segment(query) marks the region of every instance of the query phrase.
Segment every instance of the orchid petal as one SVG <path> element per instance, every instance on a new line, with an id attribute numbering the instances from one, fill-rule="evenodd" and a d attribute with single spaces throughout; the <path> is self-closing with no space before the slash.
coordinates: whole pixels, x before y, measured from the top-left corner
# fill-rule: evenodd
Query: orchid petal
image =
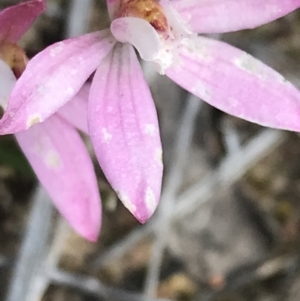
<path id="1" fill-rule="evenodd" d="M 154 60 L 158 53 L 160 49 L 160 43 L 159 35 L 151 24 L 145 20 L 139 18 L 133 17 L 125 17 L 116 19 L 112 22 L 110 28 L 112 33 L 116 39 L 120 42 L 125 43 L 127 42 L 133 45 L 138 51 L 142 59 L 149 61 Z"/>
<path id="2" fill-rule="evenodd" d="M 270 22 L 284 16 L 300 7 L 300 0 L 229 0 L 181 0 L 177 1 L 172 1 L 172 3 L 182 17 L 190 25 L 190 29 L 198 33 L 221 33 L 241 30 L 244 29 L 251 29 Z"/>
<path id="3" fill-rule="evenodd" d="M 102 62 L 96 72 L 92 85 L 90 95 L 88 113 L 89 126 L 91 138 L 98 161 L 108 180 L 117 193 L 120 199 L 136 218 L 143 223 L 152 215 L 159 201 L 163 168 L 161 158 L 162 152 L 156 110 L 148 87 L 143 76 L 138 60 L 132 47 L 128 44 L 118 44 L 115 48 L 113 53 Z"/>
<path id="4" fill-rule="evenodd" d="M 35 124 L 43 121 L 74 97 L 89 77 L 95 70 L 101 60 L 113 47 L 115 40 L 111 35 L 107 29 L 100 32 L 89 34 L 76 38 L 67 40 L 54 44 L 34 57 L 28 64 L 26 69 L 17 82 L 10 99 L 8 107 L 0 123 L 0 134 L 5 134 L 14 133 L 25 130 Z"/>
<path id="5" fill-rule="evenodd" d="M 176 66 L 168 69 L 166 74 L 178 84 L 190 92 L 196 95 L 206 101 L 213 106 L 230 114 L 265 126 L 296 131 L 300 131 L 300 92 L 290 83 L 285 80 L 282 76 L 266 65 L 244 52 L 225 43 L 202 37 L 198 37 L 195 44 L 196 49 L 193 52 L 187 49 L 182 50 L 180 56 L 180 63 Z"/>
<path id="6" fill-rule="evenodd" d="M 7 106 L 10 95 L 16 82 L 16 78 L 13 72 L 9 66 L 3 61 L 0 58 L 0 107 L 1 107 L 5 110 Z"/>
<path id="7" fill-rule="evenodd" d="M 121 4 L 121 0 L 106 0 L 107 7 L 110 18 L 112 20 L 116 12 L 120 6 Z"/>
<path id="8" fill-rule="evenodd" d="M 0 40 L 8 41 L 14 43 L 18 41 L 24 33 L 28 30 L 31 25 L 40 14 L 45 10 L 46 6 L 46 0 L 28 0 L 30 1 L 23 2 L 13 6 L 8 7 L 0 12 Z"/>
<path id="9" fill-rule="evenodd" d="M 33 168 L 38 178 L 49 194 L 59 211 L 77 232 L 89 240 L 94 241 L 97 239 L 99 233 L 101 218 L 101 205 L 96 178 L 91 160 L 87 151 L 79 135 L 75 129 L 59 117 L 57 115 L 53 115 L 44 122 L 35 126 L 28 130 L 23 132 L 17 133 L 16 137 L 19 144 Z"/>
<path id="10" fill-rule="evenodd" d="M 88 104 L 88 100 L 90 88 L 91 84 L 87 83 L 81 89 L 74 97 L 74 98 L 61 108 L 59 109 L 57 113 L 75 127 L 88 135 L 87 113 Z"/>

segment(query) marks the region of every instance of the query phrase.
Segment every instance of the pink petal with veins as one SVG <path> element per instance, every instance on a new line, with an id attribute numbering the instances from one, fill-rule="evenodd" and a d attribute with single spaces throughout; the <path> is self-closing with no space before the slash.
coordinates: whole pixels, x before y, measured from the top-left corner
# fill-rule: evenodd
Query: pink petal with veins
<path id="1" fill-rule="evenodd" d="M 198 33 L 219 33 L 235 31 L 246 29 L 251 29 L 270 22 L 284 16 L 300 7 L 300 0 L 219 0 L 176 0 L 171 2 L 182 17 L 190 26 L 192 30 Z"/>
<path id="2" fill-rule="evenodd" d="M 146 83 L 133 47 L 128 44 L 118 44 L 114 49 L 113 53 L 102 62 L 96 72 L 91 88 L 88 112 L 89 129 L 92 141 L 98 161 L 108 180 L 117 193 L 123 203 L 141 223 L 145 222 L 153 213 L 159 201 L 162 177 L 162 152 L 156 110 L 148 87 Z"/>
<path id="3" fill-rule="evenodd" d="M 0 122 L 0 134 L 5 134 L 14 133 L 28 129 L 33 125 L 43 121 L 74 97 L 86 81 L 90 75 L 94 72 L 102 58 L 106 56 L 113 47 L 115 40 L 111 35 L 107 29 L 103 31 L 89 34 L 76 38 L 63 41 L 55 44 L 47 48 L 32 59 L 28 64 L 26 69 L 18 81 L 11 95 L 8 107 L 3 117 Z"/>
<path id="4" fill-rule="evenodd" d="M 224 111 L 230 114 L 265 126 L 296 131 L 300 131 L 300 92 L 290 83 L 285 80 L 281 75 L 248 54 L 225 43 L 202 37 L 198 37 L 196 41 L 196 48 L 194 52 L 184 49 L 181 52 L 179 66 L 167 69 L 166 74 L 178 84 L 190 92 L 196 95 L 219 109 Z"/>
<path id="5" fill-rule="evenodd" d="M 16 134 L 16 137 L 24 153 L 34 170 L 38 178 L 49 194 L 57 208 L 64 217 L 77 232 L 89 240 L 94 241 L 97 239 L 99 233 L 101 220 L 101 205 L 97 182 L 92 163 L 88 153 L 79 135 L 75 129 L 59 117 L 57 115 L 53 115 L 44 122 L 33 127 L 26 131 Z"/>
<path id="6" fill-rule="evenodd" d="M 75 127 L 85 133 L 88 134 L 87 114 L 88 100 L 90 88 L 91 85 L 87 82 L 80 90 L 73 98 L 73 99 L 57 111 L 57 113 Z"/>
<path id="7" fill-rule="evenodd" d="M 46 7 L 46 0 L 28 0 L 30 1 L 23 2 L 13 6 L 8 7 L 0 12 L 0 41 L 5 40 L 14 43 L 18 41 L 21 37 L 29 28 L 38 16 L 43 13 Z"/>

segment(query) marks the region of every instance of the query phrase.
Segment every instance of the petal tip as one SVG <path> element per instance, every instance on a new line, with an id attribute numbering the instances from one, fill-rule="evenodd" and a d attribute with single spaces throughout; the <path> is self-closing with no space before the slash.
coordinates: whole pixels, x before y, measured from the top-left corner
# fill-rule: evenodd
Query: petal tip
<path id="1" fill-rule="evenodd" d="M 137 216 L 139 215 L 135 215 L 135 218 L 140 222 L 138 223 L 144 224 L 150 219 L 152 215 L 148 216 L 141 214 L 143 215 Z"/>
<path id="2" fill-rule="evenodd" d="M 74 230 L 81 236 L 90 242 L 95 243 L 97 242 L 100 232 L 100 227 L 92 226 L 88 225 L 90 226 L 78 227 L 78 226 L 76 227 L 73 225 Z"/>
<path id="3" fill-rule="evenodd" d="M 117 194 L 120 200 L 121 200 L 124 205 L 134 216 L 141 224 L 143 224 L 149 220 L 151 218 L 155 211 L 159 202 L 159 197 L 156 197 L 153 191 L 149 186 L 145 191 L 144 196 L 143 198 L 138 197 L 134 198 L 130 198 L 127 194 L 122 192 Z M 137 202 L 131 200 L 138 200 Z"/>

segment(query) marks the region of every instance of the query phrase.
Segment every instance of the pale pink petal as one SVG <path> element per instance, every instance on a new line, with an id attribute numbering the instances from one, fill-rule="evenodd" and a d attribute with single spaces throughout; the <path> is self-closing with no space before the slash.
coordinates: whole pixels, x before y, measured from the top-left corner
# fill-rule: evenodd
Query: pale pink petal
<path id="1" fill-rule="evenodd" d="M 110 18 L 112 20 L 116 12 L 120 6 L 121 4 L 121 0 L 106 0 L 107 7 Z"/>
<path id="2" fill-rule="evenodd" d="M 232 115 L 266 126 L 296 131 L 300 131 L 300 93 L 292 84 L 288 82 L 279 74 L 256 59 L 244 52 L 225 43 L 205 38 L 198 37 L 195 51 L 183 50 L 180 56 L 180 61 L 179 65 L 168 69 L 166 74 L 182 87 L 206 101 L 210 104 Z"/>
<path id="3" fill-rule="evenodd" d="M 45 10 L 46 6 L 46 0 L 28 0 L 28 1 L 20 3 L 16 5 L 8 7 L 0 12 L 0 41 L 5 40 L 11 42 L 17 42 L 21 37 L 29 28 L 35 19 Z"/>
<path id="4" fill-rule="evenodd" d="M 162 151 L 159 133 L 159 129 L 155 107 L 148 87 L 142 74 L 141 68 L 132 46 L 128 44 L 118 44 L 115 48 L 113 53 L 101 63 L 96 73 L 91 88 L 88 113 L 89 128 L 96 155 L 101 167 L 110 183 L 117 193 L 120 199 L 138 220 L 143 223 L 152 215 L 159 201 L 162 176 Z"/>
<path id="5" fill-rule="evenodd" d="M 6 109 L 11 92 L 16 82 L 16 78 L 13 72 L 9 66 L 3 61 L 0 58 L 0 106 L 4 109 Z"/>
<path id="6" fill-rule="evenodd" d="M 73 99 L 57 111 L 58 114 L 78 129 L 82 131 L 87 134 L 88 134 L 87 114 L 88 100 L 90 88 L 91 85 L 87 82 L 80 90 L 73 98 Z"/>
<path id="7" fill-rule="evenodd" d="M 120 42 L 125 43 L 127 42 L 133 45 L 138 51 L 142 59 L 149 61 L 154 60 L 158 53 L 160 49 L 160 43 L 159 35 L 151 24 L 145 20 L 139 18 L 131 17 L 125 17 L 116 19 L 112 22 L 110 28 L 112 33 L 116 39 Z"/>
<path id="8" fill-rule="evenodd" d="M 172 2 L 175 7 L 184 20 L 189 24 L 192 30 L 198 33 L 219 33 L 235 31 L 245 29 L 250 29 L 270 22 L 284 16 L 300 7 L 300 0 L 218 0 L 176 0 Z"/>
<path id="9" fill-rule="evenodd" d="M 27 68 L 19 79 L 12 93 L 7 110 L 0 122 L 0 134 L 6 134 L 13 133 L 27 129 L 36 123 L 41 122 L 47 118 L 74 97 L 86 81 L 90 75 L 94 72 L 102 58 L 106 56 L 113 47 L 115 40 L 107 30 L 99 32 L 85 35 L 78 38 L 66 40 L 55 44 L 40 53 L 29 62 Z"/>
<path id="10" fill-rule="evenodd" d="M 101 219 L 101 205 L 97 182 L 92 163 L 88 153 L 79 135 L 76 130 L 61 118 L 55 114 L 44 122 L 35 126 L 28 130 L 23 132 L 17 133 L 16 137 L 24 153 L 34 170 L 38 178 L 51 197 L 54 203 L 60 212 L 75 230 L 80 234 L 91 241 L 95 241 L 99 234 Z"/>

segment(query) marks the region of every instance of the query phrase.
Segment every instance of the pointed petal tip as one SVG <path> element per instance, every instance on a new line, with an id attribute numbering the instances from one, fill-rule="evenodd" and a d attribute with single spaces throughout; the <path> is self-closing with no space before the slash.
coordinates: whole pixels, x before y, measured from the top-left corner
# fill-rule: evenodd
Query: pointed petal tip
<path id="1" fill-rule="evenodd" d="M 30 27 L 37 17 L 45 11 L 46 7 L 46 0 L 29 0 L 16 4 L 17 5 L 12 5 L 0 11 L 0 26 L 1 30 L 0 34 L 0 38 L 14 43 L 18 41 L 21 37 Z"/>
<path id="2" fill-rule="evenodd" d="M 89 117 L 89 129 L 93 146 L 99 163 L 109 183 L 116 192 L 126 208 L 142 223 L 146 222 L 152 215 L 156 208 L 159 201 L 161 187 L 163 166 L 161 159 L 162 150 L 159 132 L 159 128 L 155 106 L 148 86 L 144 78 L 140 65 L 133 48 L 127 44 L 118 44 L 114 50 L 100 65 L 93 80 L 90 93 L 88 113 Z"/>
<path id="3" fill-rule="evenodd" d="M 100 235 L 102 218 L 101 202 L 99 199 L 97 203 L 93 204 L 90 208 L 91 212 L 86 212 L 83 207 L 82 210 L 77 211 L 70 212 L 72 211 L 62 212 L 60 209 L 60 212 L 72 229 L 79 235 L 90 242 L 96 243 Z"/>
<path id="4" fill-rule="evenodd" d="M 83 216 L 78 212 L 73 212 L 73 215 L 70 215 L 69 212 L 65 213 L 60 211 L 60 212 L 63 217 L 74 231 L 79 235 L 85 239 L 91 242 L 97 242 L 100 233 L 101 227 L 101 211 L 100 206 L 93 206 L 95 207 L 93 212 L 92 212 L 90 217 Z"/>
<path id="5" fill-rule="evenodd" d="M 128 208 L 127 208 L 136 219 L 139 223 L 144 224 L 151 218 L 155 211 L 151 212 L 148 211 L 144 209 L 140 210 L 137 210 L 133 212 Z"/>
<path id="6" fill-rule="evenodd" d="M 130 197 L 125 193 L 118 193 L 119 198 L 123 204 L 140 223 L 143 224 L 145 223 L 151 218 L 155 211 L 159 203 L 159 194 L 158 192 L 158 197 L 153 191 L 153 190 L 148 187 L 144 190 L 141 190 L 140 193 L 136 193 L 131 197 Z"/>
<path id="7" fill-rule="evenodd" d="M 100 232 L 100 227 L 74 227 L 73 225 L 73 227 L 76 232 L 77 233 L 85 239 L 92 243 L 96 243 L 98 240 Z"/>
<path id="8" fill-rule="evenodd" d="M 139 216 L 135 215 L 135 217 L 138 221 L 140 224 L 144 224 L 151 218 L 153 214 L 146 216 L 145 215 L 141 215 Z"/>
<path id="9" fill-rule="evenodd" d="M 101 222 L 101 200 L 96 175 L 95 175 L 93 163 L 79 134 L 74 128 L 55 114 L 44 122 L 36 125 L 26 131 L 16 134 L 17 141 L 31 165 L 39 180 L 46 190 L 60 213 L 73 228 L 78 233 L 90 241 L 96 241 L 99 234 Z"/>
<path id="10" fill-rule="evenodd" d="M 143 208 L 141 209 L 139 209 L 134 212 L 131 212 L 135 218 L 140 222 L 138 223 L 144 224 L 152 217 L 154 213 L 156 208 L 155 207 L 154 212 L 151 207 L 151 210 Z"/>

